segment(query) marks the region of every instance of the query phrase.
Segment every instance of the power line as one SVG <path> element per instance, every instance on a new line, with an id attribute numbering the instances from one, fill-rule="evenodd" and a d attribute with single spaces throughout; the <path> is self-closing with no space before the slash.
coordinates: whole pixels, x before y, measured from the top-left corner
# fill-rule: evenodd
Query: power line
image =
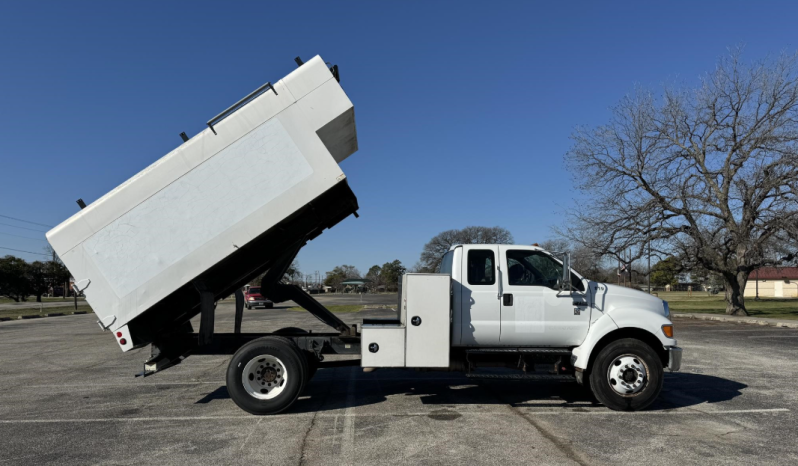
<path id="1" fill-rule="evenodd" d="M 0 214 L 0 218 L 1 217 L 22 222 L 26 223 L 45 227 L 51 228 L 54 226 L 39 223 L 21 219 L 13 217 Z"/>
<path id="2" fill-rule="evenodd" d="M 40 233 L 44 233 L 47 231 L 34 229 L 31 228 L 18 226 L 10 224 L 2 223 L 0 223 L 0 225 L 8 226 L 16 228 L 28 230 L 33 231 L 42 232 Z"/>
<path id="3" fill-rule="evenodd" d="M 21 238 L 23 238 L 41 241 L 46 241 L 46 240 L 41 238 L 37 238 L 29 237 L 21 235 L 17 235 L 9 233 L 4 232 L 0 232 L 0 234 L 5 235 Z"/>
<path id="4" fill-rule="evenodd" d="M 45 256 L 50 257 L 50 254 L 39 253 L 28 251 L 20 250 L 11 248 L 1 247 L 0 248 L 0 249 L 9 250 L 19 252 L 27 253 L 32 254 L 41 255 Z"/>

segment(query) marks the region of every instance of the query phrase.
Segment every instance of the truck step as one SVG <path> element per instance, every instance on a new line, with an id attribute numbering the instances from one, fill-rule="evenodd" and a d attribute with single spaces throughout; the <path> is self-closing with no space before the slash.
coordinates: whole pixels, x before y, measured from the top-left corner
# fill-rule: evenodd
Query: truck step
<path id="1" fill-rule="evenodd" d="M 466 354 L 478 354 L 517 353 L 536 354 L 559 355 L 572 355 L 572 350 L 568 348 L 534 347 L 523 347 L 519 348 L 517 347 L 507 348 L 501 347 L 503 348 L 483 348 L 466 350 Z"/>
<path id="2" fill-rule="evenodd" d="M 557 381 L 574 381 L 576 380 L 574 375 L 555 374 L 500 374 L 478 373 L 468 373 L 464 375 L 469 378 L 480 379 L 499 379 L 522 380 L 534 380 Z"/>

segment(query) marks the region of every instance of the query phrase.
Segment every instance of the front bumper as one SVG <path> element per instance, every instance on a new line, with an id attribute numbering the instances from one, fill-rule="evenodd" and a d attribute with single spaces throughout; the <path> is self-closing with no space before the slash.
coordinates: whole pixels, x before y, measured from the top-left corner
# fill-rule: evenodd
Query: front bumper
<path id="1" fill-rule="evenodd" d="M 247 304 L 251 306 L 270 306 L 274 303 L 270 300 L 260 299 L 262 300 L 247 301 Z"/>
<path id="2" fill-rule="evenodd" d="M 682 357 L 682 349 L 678 347 L 667 347 L 669 357 L 668 358 L 668 365 L 667 369 L 671 372 L 676 372 L 680 370 Z"/>

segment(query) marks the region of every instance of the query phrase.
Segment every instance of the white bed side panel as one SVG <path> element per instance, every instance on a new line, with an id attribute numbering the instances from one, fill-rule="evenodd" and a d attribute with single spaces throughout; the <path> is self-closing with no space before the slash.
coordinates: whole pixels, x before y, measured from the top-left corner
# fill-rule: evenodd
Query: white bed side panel
<path id="1" fill-rule="evenodd" d="M 313 173 L 311 168 L 278 119 L 271 119 L 199 166 L 114 221 L 83 243 L 84 250 L 112 285 L 117 296 L 125 296 L 199 247 Z M 229 251 L 220 251 L 217 258 L 222 260 Z M 259 189 L 253 190 L 253 183 Z"/>

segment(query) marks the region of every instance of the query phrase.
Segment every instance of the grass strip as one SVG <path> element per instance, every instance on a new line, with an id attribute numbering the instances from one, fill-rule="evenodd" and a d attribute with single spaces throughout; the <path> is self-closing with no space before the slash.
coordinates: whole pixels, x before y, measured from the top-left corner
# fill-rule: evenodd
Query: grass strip
<path id="1" fill-rule="evenodd" d="M 688 297 L 688 292 L 659 292 L 658 297 L 668 301 L 671 312 L 720 314 L 725 316 L 726 310 L 726 303 L 723 294 L 713 295 L 708 295 L 704 292 L 692 292 L 692 297 Z M 798 319 L 798 299 L 792 298 L 760 298 L 759 302 L 750 297 L 745 297 L 745 306 L 750 316 L 754 317 L 788 319 L 794 320 Z"/>
<path id="2" fill-rule="evenodd" d="M 44 317 L 47 314 L 62 314 L 69 315 L 74 312 L 81 312 L 94 313 L 91 307 L 85 303 L 79 305 L 77 311 L 73 306 L 65 307 L 55 307 L 40 309 L 33 308 L 13 309 L 0 309 L 0 318 L 6 318 L 17 319 L 21 317 L 38 316 Z"/>

